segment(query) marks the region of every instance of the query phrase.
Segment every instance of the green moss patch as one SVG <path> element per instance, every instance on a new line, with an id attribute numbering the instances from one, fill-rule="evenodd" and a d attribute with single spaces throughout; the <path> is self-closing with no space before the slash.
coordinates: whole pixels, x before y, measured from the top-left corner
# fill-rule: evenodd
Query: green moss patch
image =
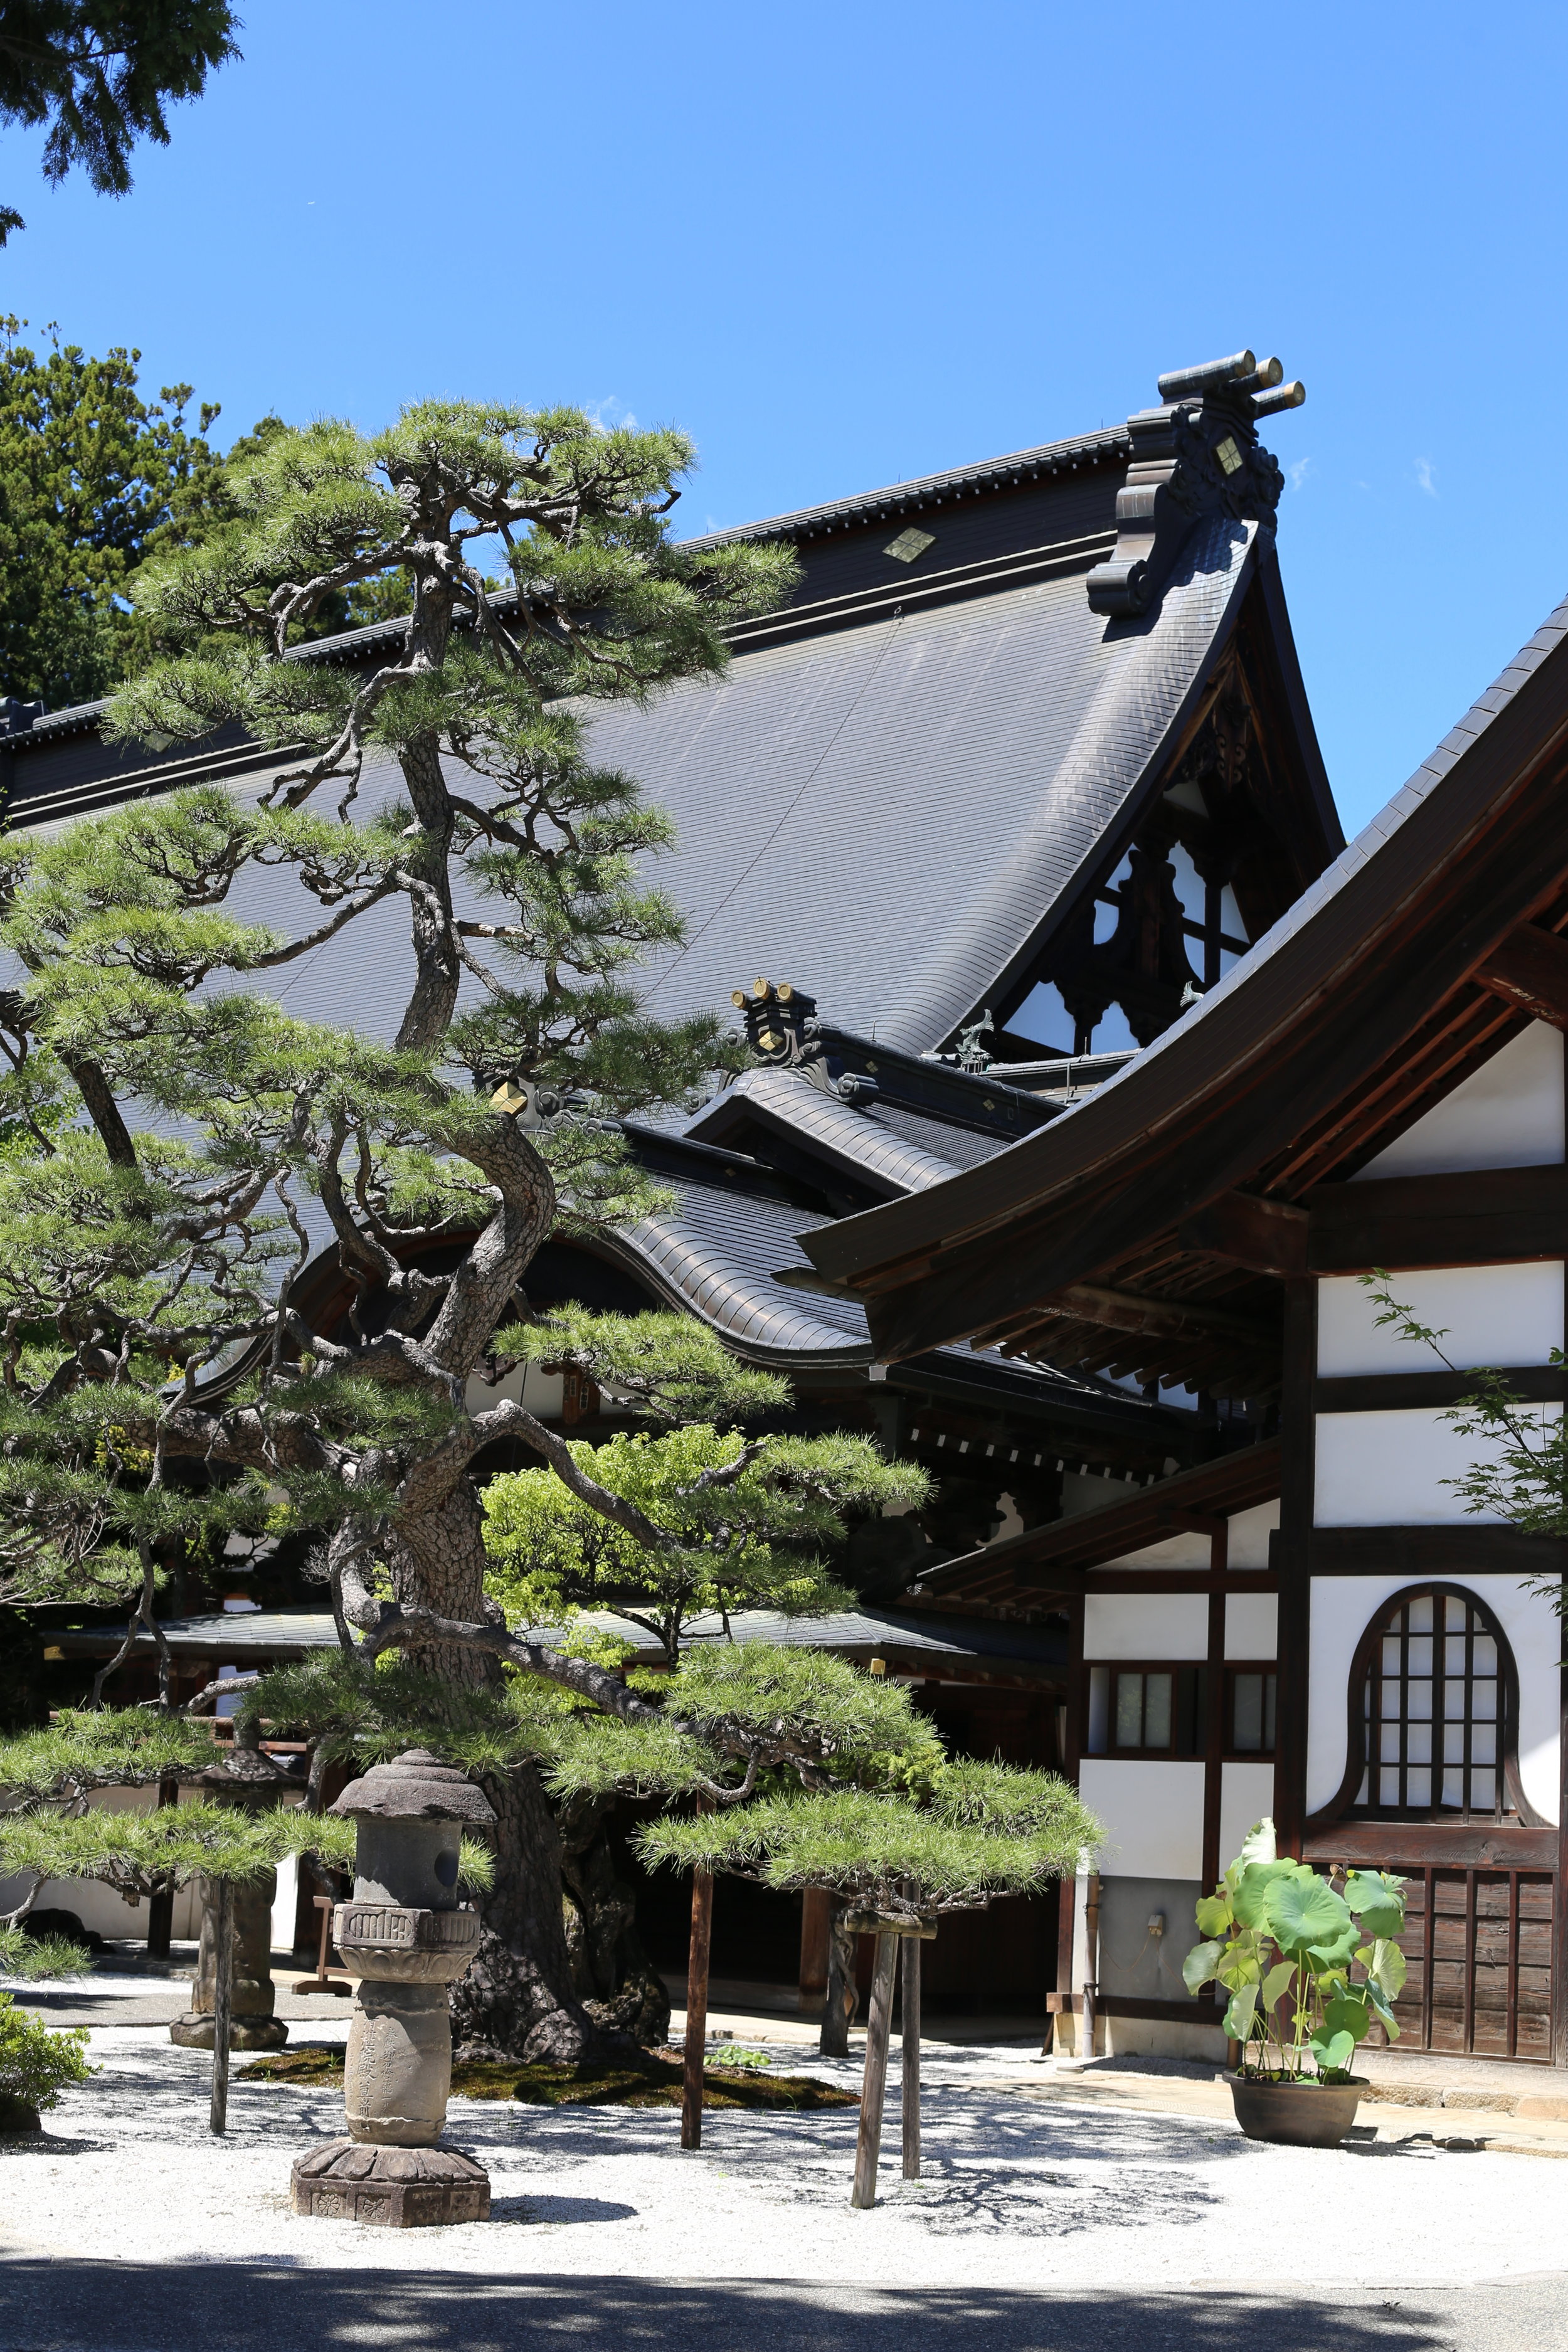
<path id="1" fill-rule="evenodd" d="M 649 2052 L 643 2062 L 608 2068 L 545 2063 L 524 2065 L 508 2063 L 455 2064 L 451 2087 L 455 2095 L 484 2099 L 510 2099 L 549 2106 L 581 2105 L 679 2107 L 683 2070 L 679 2058 Z M 766 2072 L 753 2066 L 709 2066 L 704 2073 L 704 2107 L 805 2112 L 857 2106 L 858 2095 L 807 2077 Z M 300 2084 L 341 2083 L 344 2067 L 342 2044 L 304 2044 L 256 2059 L 235 2070 L 238 2075 L 265 2082 Z"/>

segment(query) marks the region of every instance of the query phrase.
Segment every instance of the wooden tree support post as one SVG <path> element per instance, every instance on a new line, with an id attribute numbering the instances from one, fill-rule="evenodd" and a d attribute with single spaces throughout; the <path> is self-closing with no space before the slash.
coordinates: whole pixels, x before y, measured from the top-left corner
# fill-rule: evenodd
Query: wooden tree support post
<path id="1" fill-rule="evenodd" d="M 174 1887 L 172 1874 L 169 1883 L 150 1896 L 147 1946 L 148 1958 L 168 1960 L 171 1949 L 174 1900 Z M 178 1804 L 178 1781 L 174 1776 L 164 1775 L 159 1780 L 157 1802 L 160 1810 Z"/>
<path id="2" fill-rule="evenodd" d="M 232 2018 L 234 1884 L 226 1878 L 216 1881 L 214 1912 L 215 1978 L 213 2068 L 209 2130 L 221 2137 L 226 2131 Z"/>
<path id="3" fill-rule="evenodd" d="M 901 1937 L 902 1998 L 901 2045 L 902 2073 L 902 2177 L 908 2180 L 921 2178 L 921 1942 L 918 1937 Z"/>
<path id="4" fill-rule="evenodd" d="M 713 1890 L 712 1874 L 700 1870 L 694 1872 L 688 1974 L 680 2147 L 693 2151 L 700 2147 Z"/>
<path id="5" fill-rule="evenodd" d="M 865 2067 L 851 2207 L 867 2210 L 875 2205 L 889 2042 L 900 1938 L 893 1929 L 881 1925 L 877 1933 L 875 1963 L 868 2023 Z"/>

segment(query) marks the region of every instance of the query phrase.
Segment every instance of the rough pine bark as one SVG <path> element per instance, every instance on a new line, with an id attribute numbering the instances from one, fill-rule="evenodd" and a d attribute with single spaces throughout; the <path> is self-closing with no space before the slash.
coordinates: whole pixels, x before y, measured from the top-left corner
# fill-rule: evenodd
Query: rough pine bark
<path id="1" fill-rule="evenodd" d="M 452 2008 L 456 2055 L 461 2060 L 582 2063 L 621 2048 L 625 2037 L 605 2034 L 574 1992 L 563 1899 L 562 1849 L 555 1819 L 535 1767 L 525 1762 L 502 1773 L 482 1775 L 481 1785 L 497 1815 L 495 1888 L 483 1901 L 480 1947 L 468 1970 L 453 1989 Z"/>

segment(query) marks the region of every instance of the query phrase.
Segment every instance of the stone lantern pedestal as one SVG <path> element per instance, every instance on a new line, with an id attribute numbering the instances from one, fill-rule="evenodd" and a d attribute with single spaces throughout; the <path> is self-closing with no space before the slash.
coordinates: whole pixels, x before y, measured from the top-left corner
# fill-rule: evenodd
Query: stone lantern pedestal
<path id="1" fill-rule="evenodd" d="M 468 1969 L 479 1939 L 479 1914 L 457 1907 L 460 1830 L 491 1825 L 495 1816 L 478 1787 L 426 1752 L 415 1749 L 354 1781 L 330 1810 L 357 1821 L 354 1897 L 334 1908 L 333 1937 L 346 1968 L 359 1975 L 345 2063 L 346 2138 L 333 2140 L 295 2161 L 291 2201 L 297 2212 L 397 2228 L 486 2220 L 489 2208 L 489 2177 L 471 2158 L 440 2144 L 452 2075 L 449 1986 Z"/>

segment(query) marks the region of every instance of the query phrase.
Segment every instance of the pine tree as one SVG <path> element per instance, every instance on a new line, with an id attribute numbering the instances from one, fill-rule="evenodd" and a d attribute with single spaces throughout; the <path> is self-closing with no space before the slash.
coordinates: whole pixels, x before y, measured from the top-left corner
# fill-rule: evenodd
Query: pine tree
<path id="1" fill-rule="evenodd" d="M 574 1992 L 562 1916 L 560 1838 L 547 1793 L 593 1802 L 627 1787 L 731 1811 L 758 1799 L 883 1797 L 929 1846 L 942 1759 L 902 1696 L 830 1659 L 745 1645 L 721 1662 L 678 1649 L 692 1611 L 830 1604 L 824 1555 L 847 1510 L 911 1499 L 921 1477 L 858 1439 L 739 1433 L 785 1399 L 686 1318 L 566 1317 L 541 1330 L 526 1298 L 527 1267 L 548 1234 L 638 1215 L 658 1197 L 626 1152 L 617 1120 L 634 1108 L 686 1102 L 739 1050 L 708 1014 L 659 1024 L 638 1003 L 635 961 L 682 936 L 679 914 L 640 872 L 670 832 L 628 776 L 593 762 L 584 714 L 723 668 L 725 625 L 788 593 L 789 555 L 745 544 L 692 553 L 670 543 L 666 520 L 691 452 L 677 433 L 603 432 L 579 413 L 429 403 L 372 440 L 336 422 L 259 435 L 226 481 L 231 509 L 203 540 L 144 564 L 134 583 L 140 618 L 179 650 L 121 689 L 110 725 L 122 740 L 192 742 L 233 725 L 276 750 L 279 772 L 259 806 L 201 786 L 0 850 L 4 940 L 19 966 L 0 1118 L 33 1145 L 0 1160 L 0 1573 L 13 1600 L 127 1598 L 157 1640 L 156 1593 L 173 1551 L 263 1526 L 315 1534 L 342 1653 L 249 1694 L 247 1722 L 304 1723 L 317 1754 L 395 1750 L 419 1735 L 479 1773 L 498 1817 L 496 1885 L 479 1956 L 458 1999 L 467 2049 L 532 2057 L 581 2055 L 598 2036 Z M 409 986 L 391 1040 L 301 1020 L 265 992 L 276 973 L 391 901 L 409 922 Z M 512 1401 L 468 1410 L 469 1376 L 528 1354 L 577 1362 L 649 1428 L 598 1447 L 572 1443 Z M 301 640 L 331 603 L 395 580 L 412 600 L 403 646 L 366 676 L 310 658 Z M 609 1603 L 654 1629 L 674 1664 L 654 1686 L 623 1674 L 577 1615 Z M 297 1300 L 322 1229 L 355 1297 L 346 1338 L 314 1328 Z M 243 917 L 247 877 L 282 866 L 320 912 L 291 936 Z M 518 1440 L 543 1464 L 482 1498 L 473 1465 L 498 1439 Z M 1035 1834 L 1033 1872 L 1071 1868 L 1088 1816 Z M 515 1112 L 542 1085 L 566 1106 L 549 1128 L 524 1127 Z M 370 790 L 372 759 L 400 771 L 401 798 Z"/>

